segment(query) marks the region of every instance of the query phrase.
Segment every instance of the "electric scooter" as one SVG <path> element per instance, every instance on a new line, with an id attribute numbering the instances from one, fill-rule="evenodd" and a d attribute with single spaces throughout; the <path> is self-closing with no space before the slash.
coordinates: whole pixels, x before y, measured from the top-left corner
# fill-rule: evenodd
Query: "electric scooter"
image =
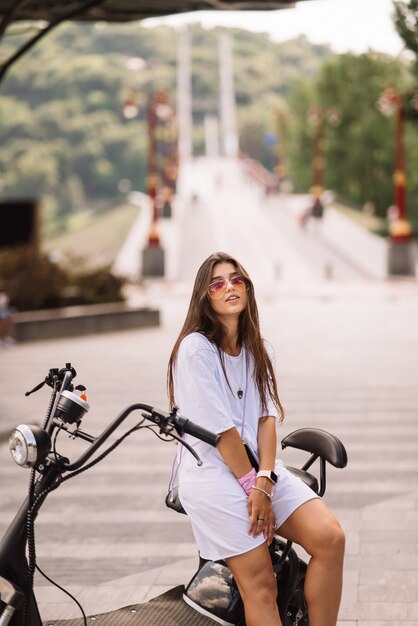
<path id="1" fill-rule="evenodd" d="M 177 408 L 168 413 L 144 403 L 131 404 L 111 422 L 100 435 L 94 437 L 81 429 L 82 420 L 89 408 L 83 385 L 73 386 L 76 370 L 68 362 L 63 369 L 54 368 L 50 370 L 44 380 L 26 395 L 37 391 L 46 384 L 53 389 L 43 427 L 23 424 L 16 427 L 10 436 L 9 447 L 14 460 L 19 466 L 31 468 L 28 494 L 0 543 L 0 626 L 43 626 L 33 588 L 36 559 L 34 526 L 36 517 L 47 496 L 63 483 L 89 469 L 108 455 L 131 434 L 144 428 L 151 429 L 163 441 L 177 441 L 186 447 L 200 465 L 201 461 L 193 449 L 181 437 L 187 433 L 213 446 L 217 445 L 219 436 L 204 429 L 177 413 Z M 199 569 L 186 588 L 179 586 L 144 604 L 131 606 L 87 619 L 79 604 L 83 617 L 78 619 L 54 621 L 54 626 L 87 626 L 88 619 L 103 625 L 126 626 L 133 624 L 140 626 L 213 626 L 215 622 L 229 626 L 245 626 L 242 602 L 232 575 L 223 561 L 211 562 L 200 559 Z M 291 545 L 275 538 L 269 548 L 278 582 L 278 603 L 284 626 L 307 626 L 308 619 L 302 586 L 307 565 L 298 558 Z M 312 455 L 301 470 L 288 468 L 303 479 L 319 495 L 324 494 L 326 483 L 326 461 L 337 467 L 344 467 L 348 461 L 344 447 L 336 437 L 316 429 L 302 429 L 291 434 L 282 441 L 283 448 L 289 446 L 309 451 Z M 88 446 L 75 462 L 63 456 L 57 450 L 57 438 L 64 433 L 87 442 Z M 103 446 L 110 436 L 134 410 L 141 413 L 140 420 L 103 451 Z M 170 493 L 165 503 L 181 512 L 181 505 L 175 493 Z M 308 470 L 316 459 L 320 459 L 320 483 Z"/>

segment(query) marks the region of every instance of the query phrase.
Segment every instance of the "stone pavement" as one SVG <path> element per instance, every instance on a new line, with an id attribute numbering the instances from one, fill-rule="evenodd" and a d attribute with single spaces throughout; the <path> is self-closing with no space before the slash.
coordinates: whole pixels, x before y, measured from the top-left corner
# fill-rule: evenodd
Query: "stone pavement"
<path id="1" fill-rule="evenodd" d="M 416 281 L 382 281 L 368 280 L 323 243 L 317 233 L 300 231 L 286 210 L 265 202 L 256 188 L 247 188 L 237 174 L 230 184 L 224 177 L 216 194 L 210 193 L 210 171 L 205 171 L 208 185 L 197 167 L 183 191 L 185 197 L 195 189 L 200 190 L 198 206 L 185 202 L 175 223 L 163 225 L 167 241 L 175 241 L 177 277 L 133 287 L 130 296 L 132 303 L 160 307 L 163 318 L 161 328 L 19 345 L 0 352 L 0 433 L 21 422 L 42 422 L 49 394 L 44 389 L 26 399 L 23 394 L 42 379 L 50 367 L 71 361 L 78 371 L 78 381 L 86 384 L 92 408 L 82 427 L 95 435 L 128 404 L 140 401 L 166 408 L 165 369 L 170 350 L 183 321 L 195 271 L 205 254 L 222 247 L 238 255 L 255 279 L 263 333 L 275 348 L 281 397 L 287 413 L 279 438 L 300 427 L 310 426 L 332 431 L 345 443 L 350 461 L 346 470 L 330 470 L 326 501 L 341 521 L 348 537 L 344 591 L 339 626 L 418 626 L 418 420 L 418 291 Z M 143 430 L 127 439 L 117 451 L 84 475 L 66 483 L 49 497 L 37 520 L 38 558 L 41 569 L 76 594 L 89 614 L 143 601 L 189 579 L 197 564 L 196 549 L 187 519 L 165 508 L 164 501 L 175 446 L 160 441 Z M 25 493 L 28 473 L 12 463 L 5 444 L 0 446 L 0 532 L 6 528 Z M 43 616 L 51 620 L 79 615 L 77 606 L 38 576 L 35 582 Z M 84 445 L 64 438 L 61 451 L 74 457 Z M 286 450 L 282 453 L 286 464 L 303 464 L 305 455 Z M 334 279 L 327 278 L 324 267 L 332 262 Z"/>

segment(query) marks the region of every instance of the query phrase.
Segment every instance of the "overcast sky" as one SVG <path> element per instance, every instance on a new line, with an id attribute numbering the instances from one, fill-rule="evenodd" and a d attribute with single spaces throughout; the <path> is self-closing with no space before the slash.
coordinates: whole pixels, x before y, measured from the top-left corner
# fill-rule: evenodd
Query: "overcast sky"
<path id="1" fill-rule="evenodd" d="M 311 0 L 297 3 L 296 8 L 270 12 L 209 11 L 191 13 L 160 19 L 145 20 L 144 24 L 168 23 L 175 26 L 198 21 L 207 26 L 223 25 L 228 26 L 235 26 L 250 30 L 268 32 L 274 40 L 281 41 L 303 34 L 312 42 L 330 44 L 335 51 L 341 52 L 350 51 L 358 53 L 373 49 L 396 55 L 402 50 L 402 42 L 395 30 L 392 19 L 393 9 L 393 0 Z"/>

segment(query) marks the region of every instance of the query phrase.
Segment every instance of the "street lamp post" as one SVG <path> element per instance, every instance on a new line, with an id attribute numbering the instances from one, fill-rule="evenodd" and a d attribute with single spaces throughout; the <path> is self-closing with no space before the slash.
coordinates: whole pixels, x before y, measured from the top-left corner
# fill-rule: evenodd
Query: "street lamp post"
<path id="1" fill-rule="evenodd" d="M 171 114 L 168 119 L 164 129 L 163 146 L 163 153 L 162 180 L 163 184 L 162 193 L 162 201 L 161 216 L 165 218 L 171 218 L 173 209 L 172 205 L 176 190 L 177 180 L 178 164 L 177 127 L 176 123 L 175 112 L 171 110 Z"/>
<path id="2" fill-rule="evenodd" d="M 317 107 L 313 107 L 309 113 L 309 121 L 315 127 L 314 146 L 314 154 L 312 164 L 312 186 L 311 191 L 314 201 L 320 201 L 320 199 L 324 190 L 324 116 L 322 110 Z"/>
<path id="3" fill-rule="evenodd" d="M 396 167 L 394 175 L 395 197 L 395 202 L 398 209 L 398 219 L 406 222 L 406 186 L 405 163 L 404 136 L 404 119 L 405 113 L 402 98 L 399 99 L 396 116 Z M 408 221 L 405 225 L 403 236 L 410 237 L 411 233 L 411 229 Z"/>
<path id="4" fill-rule="evenodd" d="M 388 87 L 382 93 L 378 101 L 377 106 L 384 115 L 396 115 L 395 158 L 395 170 L 393 178 L 394 188 L 395 213 L 390 220 L 389 227 L 388 266 L 388 275 L 415 276 L 415 249 L 412 237 L 412 229 L 406 214 L 406 185 L 405 162 L 404 132 L 405 112 L 405 96 L 392 87 Z"/>
<path id="5" fill-rule="evenodd" d="M 157 153 L 156 130 L 157 125 L 156 104 L 156 97 L 152 94 L 148 107 L 147 124 L 148 122 L 148 165 L 147 188 L 147 192 L 150 199 L 151 207 L 151 227 L 148 236 L 148 246 L 159 246 L 160 242 L 157 227 L 158 212 L 157 211 L 157 190 L 158 184 Z"/>
<path id="6" fill-rule="evenodd" d="M 165 255 L 164 250 L 161 246 L 157 223 L 158 219 L 158 190 L 160 177 L 159 176 L 158 157 L 157 134 L 159 125 L 164 124 L 171 119 L 173 113 L 166 92 L 159 90 L 151 95 L 149 102 L 147 119 L 148 125 L 148 169 L 147 190 L 151 205 L 151 224 L 148 236 L 147 244 L 142 253 L 142 273 L 143 277 L 162 277 L 165 273 Z"/>

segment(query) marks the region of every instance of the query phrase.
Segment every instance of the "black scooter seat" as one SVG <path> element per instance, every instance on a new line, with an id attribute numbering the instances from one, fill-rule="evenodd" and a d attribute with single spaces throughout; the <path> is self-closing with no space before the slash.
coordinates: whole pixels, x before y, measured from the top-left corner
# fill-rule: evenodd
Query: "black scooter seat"
<path id="1" fill-rule="evenodd" d="M 319 485 L 317 480 L 315 476 L 303 470 L 299 469 L 289 466 L 285 466 L 287 470 L 300 479 L 317 494 L 319 493 Z"/>
<path id="2" fill-rule="evenodd" d="M 347 464 L 347 454 L 344 446 L 338 438 L 324 430 L 312 428 L 303 428 L 292 432 L 281 441 L 282 450 L 287 447 L 291 447 L 303 450 L 323 459 L 332 465 L 337 468 L 344 468 Z"/>

